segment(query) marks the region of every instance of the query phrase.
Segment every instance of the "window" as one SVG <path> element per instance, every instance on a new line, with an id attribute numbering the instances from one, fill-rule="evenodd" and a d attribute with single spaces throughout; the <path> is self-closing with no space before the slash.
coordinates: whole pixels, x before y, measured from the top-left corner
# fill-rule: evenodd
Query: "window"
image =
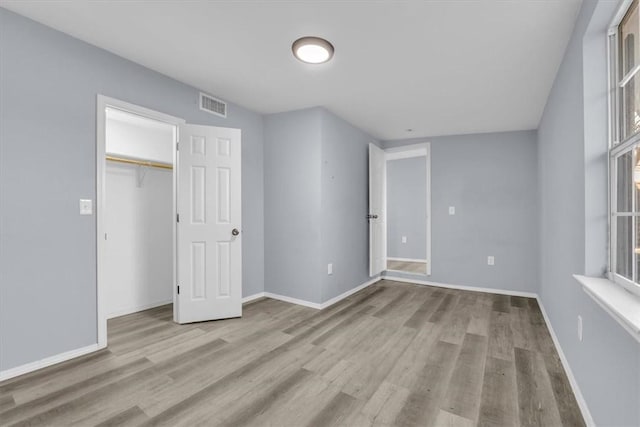
<path id="1" fill-rule="evenodd" d="M 610 171 L 610 278 L 634 293 L 640 294 L 640 16 L 638 0 L 634 0 L 630 4 L 620 22 L 609 35 L 610 73 L 610 147 L 609 151 Z"/>

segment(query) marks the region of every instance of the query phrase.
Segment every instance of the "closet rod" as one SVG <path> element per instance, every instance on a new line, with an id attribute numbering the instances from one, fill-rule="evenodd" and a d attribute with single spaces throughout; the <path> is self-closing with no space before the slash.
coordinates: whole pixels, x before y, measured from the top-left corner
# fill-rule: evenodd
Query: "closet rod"
<path id="1" fill-rule="evenodd" d="M 118 157 L 107 155 L 106 160 L 118 162 L 143 166 L 160 168 L 173 170 L 173 166 L 169 164 L 162 163 L 149 161 L 136 160 L 125 158 Z"/>

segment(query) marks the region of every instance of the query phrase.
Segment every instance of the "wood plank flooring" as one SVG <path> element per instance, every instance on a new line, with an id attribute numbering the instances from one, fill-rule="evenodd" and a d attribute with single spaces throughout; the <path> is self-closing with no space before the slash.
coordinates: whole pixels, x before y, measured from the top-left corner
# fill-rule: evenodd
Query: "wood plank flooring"
<path id="1" fill-rule="evenodd" d="M 264 298 L 244 306 L 244 318 L 177 326 L 172 321 L 171 305 L 110 320 L 108 349 L 0 383 L 0 425 L 111 426 L 167 425 L 172 426 L 531 426 L 581 426 L 585 425 L 536 301 L 531 299 L 381 281 L 322 311 Z"/>
<path id="2" fill-rule="evenodd" d="M 387 269 L 394 271 L 400 271 L 410 273 L 422 274 L 425 275 L 427 271 L 427 266 L 425 262 L 398 261 L 394 260 L 387 260 Z"/>

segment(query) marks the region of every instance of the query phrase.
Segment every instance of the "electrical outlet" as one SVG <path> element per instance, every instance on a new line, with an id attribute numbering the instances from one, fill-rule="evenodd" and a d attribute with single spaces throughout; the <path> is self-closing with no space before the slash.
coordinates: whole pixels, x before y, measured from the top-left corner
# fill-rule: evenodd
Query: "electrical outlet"
<path id="1" fill-rule="evenodd" d="M 80 199 L 79 201 L 79 205 L 80 215 L 92 215 L 93 213 L 93 204 L 91 199 Z"/>
<path id="2" fill-rule="evenodd" d="M 327 273 L 328 275 L 332 275 L 333 273 L 333 264 L 331 263 L 330 262 L 327 266 Z"/>
<path id="3" fill-rule="evenodd" d="M 494 256 L 488 256 L 487 260 L 487 264 L 491 266 L 495 265 L 495 260 Z"/>
<path id="4" fill-rule="evenodd" d="M 449 209 L 449 215 L 455 215 L 455 208 L 454 206 L 450 206 Z"/>
<path id="5" fill-rule="evenodd" d="M 402 240 L 401 238 L 402 243 L 407 243 L 407 236 L 402 236 Z"/>
<path id="6" fill-rule="evenodd" d="M 583 321 L 581 315 L 578 315 L 578 337 L 579 341 L 582 341 L 583 339 Z"/>

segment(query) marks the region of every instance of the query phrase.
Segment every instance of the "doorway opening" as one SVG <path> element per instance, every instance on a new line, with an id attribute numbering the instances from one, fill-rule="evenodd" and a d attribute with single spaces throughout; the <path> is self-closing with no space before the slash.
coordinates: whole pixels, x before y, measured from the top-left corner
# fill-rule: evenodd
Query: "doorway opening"
<path id="1" fill-rule="evenodd" d="M 172 303 L 175 320 L 176 246 L 176 146 L 178 139 L 178 129 L 184 120 L 107 97 L 99 96 L 97 104 L 97 202 L 96 206 L 97 224 L 97 283 L 98 343 L 101 348 L 107 346 L 107 320 L 116 317 Z"/>
<path id="2" fill-rule="evenodd" d="M 370 145 L 370 212 L 368 216 L 370 227 L 370 261 L 371 275 L 380 274 L 385 271 L 394 274 L 403 274 L 427 276 L 431 274 L 431 246 L 430 143 L 422 143 L 383 150 L 375 145 Z"/>
<path id="3" fill-rule="evenodd" d="M 100 95 L 97 101 L 96 189 L 97 253 L 97 331 L 99 348 L 107 347 L 107 319 L 171 303 L 173 322 L 188 323 L 242 316 L 241 194 L 241 142 L 239 129 L 186 124 L 185 120 Z"/>

